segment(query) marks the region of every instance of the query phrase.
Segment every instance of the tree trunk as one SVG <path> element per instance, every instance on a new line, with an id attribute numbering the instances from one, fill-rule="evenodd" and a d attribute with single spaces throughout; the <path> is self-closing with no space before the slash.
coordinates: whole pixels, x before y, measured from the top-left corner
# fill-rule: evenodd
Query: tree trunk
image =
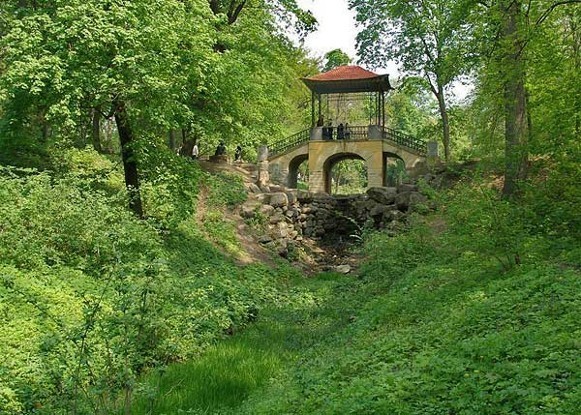
<path id="1" fill-rule="evenodd" d="M 119 135 L 121 147 L 121 153 L 124 170 L 125 182 L 129 197 L 129 207 L 139 218 L 143 218 L 143 213 L 138 174 L 137 164 L 134 156 L 132 147 L 134 139 L 130 125 L 124 100 L 119 99 L 115 99 L 113 103 L 115 107 L 115 120 Z"/>
<path id="2" fill-rule="evenodd" d="M 102 153 L 102 148 L 100 140 L 100 115 L 99 108 L 95 108 L 92 112 L 92 143 L 94 148 L 97 152 Z"/>
<path id="3" fill-rule="evenodd" d="M 436 97 L 437 97 L 441 119 L 442 119 L 443 144 L 444 148 L 444 154 L 446 163 L 450 162 L 450 134 L 449 121 L 445 99 L 443 87 L 442 85 L 438 84 Z"/>
<path id="4" fill-rule="evenodd" d="M 505 0 L 501 3 L 502 11 L 502 25 L 501 44 L 504 48 L 501 64 L 504 86 L 505 138 L 505 179 L 502 194 L 504 199 L 510 199 L 517 195 L 519 188 L 519 181 L 526 177 L 528 124 L 527 119 L 524 62 L 522 54 L 523 40 L 519 30 L 522 21 L 520 1 Z"/>
<path id="5" fill-rule="evenodd" d="M 169 131 L 169 135 L 168 140 L 169 138 L 168 144 L 170 148 L 172 151 L 176 149 L 176 142 L 175 135 L 175 131 L 174 129 L 170 129 Z"/>

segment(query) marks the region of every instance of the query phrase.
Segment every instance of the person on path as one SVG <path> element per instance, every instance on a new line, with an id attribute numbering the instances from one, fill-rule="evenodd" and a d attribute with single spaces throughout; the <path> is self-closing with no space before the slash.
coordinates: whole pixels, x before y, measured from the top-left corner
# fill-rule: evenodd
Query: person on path
<path id="1" fill-rule="evenodd" d="M 235 152 L 235 161 L 242 161 L 242 147 L 239 145 L 237 145 Z"/>
<path id="2" fill-rule="evenodd" d="M 191 157 L 194 160 L 198 159 L 199 155 L 199 148 L 197 143 L 194 143 L 192 150 Z"/>
<path id="3" fill-rule="evenodd" d="M 217 147 L 215 152 L 215 156 L 218 156 L 225 155 L 226 151 L 226 149 L 225 145 L 223 141 L 221 141 L 219 145 Z"/>

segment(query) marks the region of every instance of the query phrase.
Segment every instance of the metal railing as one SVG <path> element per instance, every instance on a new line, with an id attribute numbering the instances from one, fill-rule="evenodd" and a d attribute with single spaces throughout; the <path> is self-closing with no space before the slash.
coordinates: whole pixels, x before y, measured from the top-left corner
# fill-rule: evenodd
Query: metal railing
<path id="1" fill-rule="evenodd" d="M 427 145 L 425 141 L 413 136 L 408 135 L 396 130 L 387 127 L 383 127 L 383 131 L 382 138 L 392 141 L 400 145 L 416 151 L 423 155 L 427 154 Z"/>
<path id="2" fill-rule="evenodd" d="M 310 140 L 310 135 L 311 129 L 309 128 L 304 130 L 285 138 L 278 141 L 268 146 L 269 157 L 283 153 L 295 147 L 302 145 Z"/>
<path id="3" fill-rule="evenodd" d="M 428 152 L 426 142 L 420 139 L 390 128 L 383 127 L 382 134 L 382 138 L 393 142 L 396 144 L 424 155 Z M 311 129 L 309 128 L 269 145 L 269 157 L 275 156 L 297 147 L 309 141 L 311 136 Z M 344 140 L 367 140 L 369 137 L 369 126 L 349 126 L 344 132 Z M 335 126 L 333 129 L 333 140 L 337 140 L 337 130 Z"/>

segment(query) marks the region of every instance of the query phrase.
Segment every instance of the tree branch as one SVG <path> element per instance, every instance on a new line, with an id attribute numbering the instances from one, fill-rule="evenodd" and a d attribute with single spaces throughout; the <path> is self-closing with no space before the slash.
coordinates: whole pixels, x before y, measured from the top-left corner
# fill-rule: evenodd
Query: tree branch
<path id="1" fill-rule="evenodd" d="M 247 1 L 248 0 L 244 0 L 235 7 L 235 3 L 233 0 L 230 4 L 229 10 L 228 13 L 228 24 L 232 24 L 235 23 L 240 13 L 244 7 Z"/>
<path id="2" fill-rule="evenodd" d="M 535 24 L 535 26 L 537 26 L 543 23 L 548 17 L 553 10 L 559 6 L 568 4 L 581 3 L 581 0 L 562 0 L 564 1 L 559 1 L 551 5 L 537 20 Z"/>

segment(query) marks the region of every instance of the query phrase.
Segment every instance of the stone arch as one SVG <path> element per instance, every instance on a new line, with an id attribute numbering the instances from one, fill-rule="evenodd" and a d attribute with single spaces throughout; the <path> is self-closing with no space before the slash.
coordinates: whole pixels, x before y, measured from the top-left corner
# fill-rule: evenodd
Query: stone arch
<path id="1" fill-rule="evenodd" d="M 302 154 L 298 155 L 290 160 L 288 168 L 287 187 L 292 188 L 297 188 L 298 178 L 298 170 L 300 165 L 308 159 L 308 153 L 306 154 Z"/>
<path id="2" fill-rule="evenodd" d="M 360 155 L 353 152 L 342 152 L 340 153 L 334 154 L 326 159 L 323 165 L 323 173 L 325 192 L 329 194 L 333 193 L 332 192 L 331 184 L 331 172 L 334 166 L 341 161 L 346 160 L 363 160 L 369 169 L 368 162 L 365 158 Z"/>
<path id="3" fill-rule="evenodd" d="M 395 153 L 387 151 L 384 151 L 383 154 L 383 186 L 392 186 L 395 184 L 391 181 L 394 179 L 389 177 L 390 168 L 389 168 L 392 163 L 389 162 L 393 160 L 395 162 L 394 164 L 402 166 L 403 170 L 407 170 L 406 162 L 401 156 Z"/>

